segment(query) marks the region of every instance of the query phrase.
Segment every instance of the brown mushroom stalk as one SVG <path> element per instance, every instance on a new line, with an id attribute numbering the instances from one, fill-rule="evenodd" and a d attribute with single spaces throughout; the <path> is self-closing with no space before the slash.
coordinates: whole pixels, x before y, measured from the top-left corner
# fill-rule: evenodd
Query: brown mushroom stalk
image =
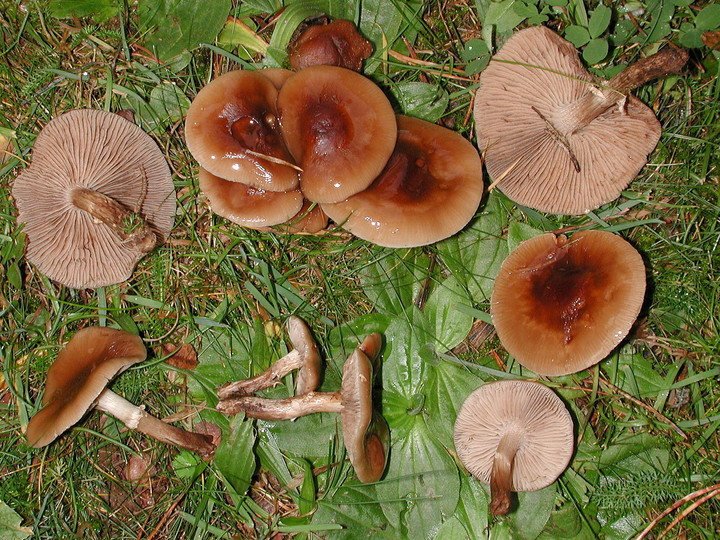
<path id="1" fill-rule="evenodd" d="M 157 235 L 151 230 L 149 225 L 140 214 L 128 208 L 120 202 L 97 191 L 83 187 L 75 187 L 71 193 L 71 201 L 78 208 L 90 214 L 96 221 L 107 225 L 122 242 L 126 247 L 145 253 L 151 251 L 158 243 Z"/>
<path id="2" fill-rule="evenodd" d="M 100 395 L 96 404 L 95 408 L 123 422 L 128 429 L 135 430 L 163 443 L 170 444 L 196 453 L 203 457 L 208 457 L 212 455 L 215 449 L 210 436 L 184 430 L 171 425 L 145 412 L 143 408 L 133 404 L 109 389 L 105 389 Z"/>
<path id="3" fill-rule="evenodd" d="M 513 491 L 512 480 L 512 475 L 514 459 L 522 441 L 522 436 L 515 431 L 508 431 L 501 439 L 494 455 L 490 481 L 491 495 L 491 503 L 490 508 L 493 515 L 503 515 L 508 513 L 511 505 L 510 492 Z"/>
<path id="4" fill-rule="evenodd" d="M 571 124 L 562 128 L 565 133 L 576 133 L 614 105 L 622 101 L 634 89 L 657 78 L 680 72 L 687 61 L 689 55 L 687 50 L 673 47 L 668 47 L 653 55 L 639 60 L 625 69 L 599 88 L 591 86 L 587 93 L 576 101 L 565 106 L 557 116 L 566 117 L 571 120 Z"/>
<path id="5" fill-rule="evenodd" d="M 343 408 L 341 393 L 337 392 L 311 392 L 284 399 L 271 399 L 252 396 L 246 396 L 224 399 L 218 403 L 217 409 L 225 415 L 234 415 L 243 412 L 249 417 L 267 420 L 291 420 L 314 413 L 327 412 L 341 412 Z"/>
<path id="6" fill-rule="evenodd" d="M 303 320 L 296 316 L 291 316 L 286 323 L 287 331 L 294 348 L 289 353 L 278 360 L 264 372 L 254 377 L 226 384 L 218 389 L 218 398 L 223 400 L 235 397 L 248 396 L 260 390 L 271 387 L 276 384 L 291 371 L 299 369 L 296 384 L 296 394 L 301 395 L 316 390 L 320 380 L 320 367 L 321 357 L 316 343 L 309 328 Z"/>

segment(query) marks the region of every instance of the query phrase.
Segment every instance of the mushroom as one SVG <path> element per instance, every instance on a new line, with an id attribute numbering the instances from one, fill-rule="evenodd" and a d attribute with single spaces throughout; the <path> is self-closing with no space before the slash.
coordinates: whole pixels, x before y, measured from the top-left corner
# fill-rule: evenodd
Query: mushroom
<path id="1" fill-rule="evenodd" d="M 280 90 L 277 103 L 282 132 L 289 150 L 302 170 L 300 184 L 306 198 L 316 203 L 338 202 L 366 188 L 379 175 L 393 151 L 397 134 L 396 120 L 391 104 L 380 88 L 369 79 L 348 69 L 332 66 L 312 66 L 300 71 L 288 79 Z"/>
<path id="2" fill-rule="evenodd" d="M 142 361 L 146 358 L 146 350 L 140 338 L 124 331 L 101 327 L 88 327 L 77 332 L 60 353 L 48 372 L 45 391 L 42 402 L 43 408 L 29 421 L 26 432 L 26 438 L 30 446 L 38 448 L 48 445 L 62 433 L 81 419 L 90 409 L 95 408 L 120 420 L 130 429 L 139 431 L 159 441 L 175 445 L 197 453 L 204 457 L 210 456 L 215 449 L 209 437 L 177 428 L 147 414 L 142 407 L 136 406 L 105 387 L 114 377 L 132 365 Z"/>
<path id="3" fill-rule="evenodd" d="M 277 121 L 276 101 L 278 89 L 285 77 L 284 71 L 276 71 L 265 77 L 261 71 L 238 70 L 228 72 L 213 80 L 199 91 L 187 112 L 185 127 L 185 137 L 188 148 L 201 167 L 223 179 L 270 191 L 290 191 L 298 185 L 298 173 L 291 157 L 284 145 Z"/>
<path id="4" fill-rule="evenodd" d="M 207 198 L 213 212 L 243 226 L 255 229 L 259 229 L 286 222 L 299 213 L 303 205 L 303 194 L 297 189 L 284 192 L 268 191 L 241 183 L 225 180 L 209 172 L 201 167 L 199 173 L 199 185 L 201 190 Z"/>
<path id="5" fill-rule="evenodd" d="M 278 360 L 264 372 L 254 377 L 225 384 L 218 389 L 218 398 L 223 400 L 235 397 L 248 396 L 262 389 L 268 388 L 276 384 L 291 371 L 299 369 L 296 380 L 296 395 L 301 395 L 316 390 L 320 382 L 321 362 L 321 356 L 313 336 L 305 321 L 296 316 L 290 316 L 286 323 L 286 329 L 293 347 L 290 352 Z"/>
<path id="6" fill-rule="evenodd" d="M 610 81 L 601 81 L 586 71 L 572 45 L 546 27 L 532 27 L 519 31 L 505 43 L 481 75 L 481 85 L 475 97 L 474 114 L 478 136 L 478 145 L 484 156 L 489 176 L 506 195 L 519 204 L 547 212 L 562 214 L 582 214 L 618 197 L 645 164 L 648 156 L 659 140 L 661 128 L 652 110 L 629 93 L 632 89 L 660 76 L 679 71 L 687 60 L 687 51 L 669 47 L 628 67 Z"/>
<path id="7" fill-rule="evenodd" d="M 426 245 L 446 238 L 461 230 L 474 216 L 483 195 L 482 162 L 475 147 L 460 135 L 450 130 L 423 120 L 406 116 L 397 116 L 398 136 L 394 151 L 381 173 L 368 188 L 341 202 L 322 205 L 323 211 L 337 223 L 357 236 L 382 246 L 397 248 Z"/>
<path id="8" fill-rule="evenodd" d="M 523 242 L 503 262 L 495 280 L 491 301 L 491 314 L 499 339 L 508 352 L 522 365 L 540 375 L 553 376 L 578 372 L 602 360 L 628 333 L 642 306 L 645 290 L 645 269 L 641 255 L 621 237 L 605 231 L 587 230 L 575 233 L 569 240 L 566 236 L 546 233 Z"/>
<path id="9" fill-rule="evenodd" d="M 320 205 L 304 199 L 302 209 L 292 218 L 286 222 L 271 228 L 281 232 L 299 234 L 314 234 L 323 231 L 328 225 L 329 218 L 322 209 Z"/>
<path id="10" fill-rule="evenodd" d="M 137 126 L 118 115 L 98 110 L 74 110 L 56 117 L 47 124 L 35 141 L 31 165 L 16 178 L 12 191 L 19 212 L 18 223 L 23 223 L 28 237 L 27 257 L 42 273 L 64 285 L 74 288 L 93 288 L 117 283 L 129 278 L 139 259 L 165 239 L 172 228 L 176 204 L 172 178 L 163 154 L 151 138 Z"/>
<path id="11" fill-rule="evenodd" d="M 337 19 L 327 24 L 313 25 L 305 29 L 295 42 L 291 43 L 289 47 L 289 62 L 293 70 L 300 70 L 315 65 L 331 65 L 345 68 L 359 72 L 362 67 L 362 62 L 372 54 L 373 49 L 372 44 L 361 35 L 354 24 L 347 20 Z"/>
<path id="12" fill-rule="evenodd" d="M 318 412 L 340 412 L 344 443 L 350 460 L 360 482 L 371 482 L 379 480 L 384 471 L 387 458 L 389 431 L 387 424 L 382 416 L 373 411 L 372 393 L 374 369 L 373 365 L 381 345 L 381 336 L 375 333 L 367 336 L 346 361 L 343 370 L 341 390 L 334 392 L 310 392 L 290 398 L 274 400 L 251 396 L 223 399 L 218 404 L 217 409 L 224 414 L 231 415 L 243 412 L 250 417 L 268 420 L 288 420 Z"/>
<path id="13" fill-rule="evenodd" d="M 553 483 L 567 467 L 573 452 L 573 424 L 570 414 L 554 392 L 540 383 L 521 380 L 502 380 L 483 385 L 468 396 L 457 415 L 454 431 L 454 441 L 458 457 L 470 473 L 484 483 L 491 485 L 491 512 L 495 515 L 507 514 L 511 507 L 510 491 L 537 491 Z"/>

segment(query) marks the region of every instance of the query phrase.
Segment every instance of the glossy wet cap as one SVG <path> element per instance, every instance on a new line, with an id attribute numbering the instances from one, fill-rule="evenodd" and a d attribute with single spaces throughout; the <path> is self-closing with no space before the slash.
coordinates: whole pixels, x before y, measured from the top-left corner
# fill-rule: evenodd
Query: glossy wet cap
<path id="1" fill-rule="evenodd" d="M 23 223 L 28 239 L 26 258 L 49 278 L 71 288 L 94 288 L 118 283 L 129 278 L 136 264 L 147 253 L 121 241 L 113 230 L 73 204 L 73 191 L 79 188 L 92 190 L 110 198 L 140 215 L 151 228 L 160 243 L 165 240 L 173 226 L 176 202 L 171 174 L 164 156 L 151 137 L 133 123 L 116 114 L 99 110 L 81 109 L 65 113 L 51 120 L 39 134 L 33 147 L 32 162 L 15 180 L 12 191 L 18 210 L 18 224 Z"/>
<path id="2" fill-rule="evenodd" d="M 292 158 L 285 148 L 277 122 L 276 102 L 278 89 L 285 77 L 284 72 L 276 72 L 266 77 L 260 71 L 238 70 L 223 74 L 201 89 L 188 110 L 185 126 L 185 137 L 188 148 L 201 167 L 221 178 L 269 191 L 286 191 L 294 189 L 298 183 L 297 169 L 293 168 Z"/>
<path id="3" fill-rule="evenodd" d="M 652 110 L 632 96 L 613 106 L 577 132 L 573 129 L 584 110 L 574 108 L 585 94 L 596 91 L 595 86 L 602 83 L 586 71 L 574 46 L 546 27 L 532 27 L 517 32 L 501 48 L 481 75 L 481 85 L 475 97 L 474 114 L 480 151 L 484 154 L 485 164 L 490 177 L 506 195 L 519 204 L 547 212 L 562 214 L 582 214 L 617 198 L 643 167 L 659 139 L 661 128 Z"/>
<path id="4" fill-rule="evenodd" d="M 575 233 L 570 239 L 550 233 L 540 235 L 523 242 L 504 261 L 496 278 L 491 301 L 491 314 L 498 336 L 506 350 L 522 365 L 540 375 L 553 376 L 578 372 L 591 366 L 606 357 L 629 332 L 643 304 L 646 278 L 642 257 L 628 242 L 613 233 L 589 230 Z"/>
<path id="5" fill-rule="evenodd" d="M 355 25 L 350 21 L 338 19 L 326 24 L 309 26 L 289 48 L 289 59 L 292 69 L 299 70 L 316 65 L 331 65 L 345 68 L 360 72 L 362 66 L 362 62 L 372 54 L 373 48 L 370 42 L 361 35 Z"/>
<path id="6" fill-rule="evenodd" d="M 308 200 L 315 202 L 338 202 L 366 188 L 383 169 L 394 148 L 397 135 L 397 125 L 391 104 L 380 88 L 369 79 L 348 69 L 332 66 L 313 66 L 302 70 L 287 80 L 281 89 L 278 98 L 278 106 L 283 134 L 288 148 L 301 169 L 301 189 Z"/>
<path id="7" fill-rule="evenodd" d="M 451 236 L 461 230 L 475 215 L 484 192 L 482 176 L 482 163 L 475 147 L 458 133 L 426 121 L 406 116 L 398 116 L 398 139 L 394 150 L 382 172 L 367 189 L 338 203 L 322 205 L 324 211 L 337 223 L 357 236 L 382 246 L 398 248 L 427 245 Z"/>
<path id="8" fill-rule="evenodd" d="M 237 224 L 250 228 L 259 229 L 283 223 L 291 219 L 301 210 L 303 203 L 303 194 L 297 189 L 285 192 L 268 191 L 258 188 L 254 188 L 241 183 L 228 181 L 216 176 L 200 167 L 199 176 L 199 185 L 201 190 L 206 197 L 213 212 L 228 219 Z"/>
<path id="9" fill-rule="evenodd" d="M 519 448 L 514 457 L 512 476 L 513 491 L 536 491 L 553 483 L 566 468 L 572 456 L 574 445 L 572 418 L 563 403 L 552 390 L 539 383 L 519 380 L 502 380 L 483 385 L 467 397 L 458 413 L 454 430 L 455 447 L 459 458 L 468 471 L 485 484 L 490 484 L 494 458 L 501 439 L 506 436 L 519 438 Z"/>
<path id="10" fill-rule="evenodd" d="M 146 348 L 139 337 L 120 330 L 102 327 L 89 327 L 78 331 L 67 344 L 48 371 L 45 391 L 42 402 L 43 407 L 29 422 L 26 432 L 27 442 L 34 447 L 41 447 L 50 443 L 62 433 L 81 419 L 94 404 L 100 394 L 114 377 L 132 365 L 146 359 Z"/>

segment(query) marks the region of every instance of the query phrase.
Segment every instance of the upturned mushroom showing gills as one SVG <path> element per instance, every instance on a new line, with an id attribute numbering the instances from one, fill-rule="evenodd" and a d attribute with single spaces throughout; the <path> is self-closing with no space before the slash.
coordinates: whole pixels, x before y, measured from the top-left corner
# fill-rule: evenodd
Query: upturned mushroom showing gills
<path id="1" fill-rule="evenodd" d="M 27 443 L 36 448 L 48 445 L 67 429 L 79 421 L 90 409 L 95 408 L 120 420 L 130 429 L 139 431 L 154 439 L 195 452 L 204 457 L 210 456 L 215 449 L 210 437 L 172 426 L 146 413 L 143 408 L 134 405 L 105 387 L 113 378 L 132 365 L 145 360 L 147 352 L 140 338 L 124 331 L 101 327 L 88 327 L 77 332 L 60 353 L 48 372 L 45 391 L 42 402 L 43 407 L 29 422 L 26 432 Z"/>
<path id="2" fill-rule="evenodd" d="M 451 236 L 463 228 L 475 214 L 483 195 L 482 162 L 474 146 L 457 133 L 426 121 L 406 116 L 397 116 L 398 136 L 395 148 L 383 170 L 369 187 L 341 202 L 321 205 L 326 214 L 337 223 L 357 236 L 382 246 L 400 248 L 427 245 Z"/>
<path id="3" fill-rule="evenodd" d="M 246 379 L 225 384 L 218 389 L 218 398 L 222 400 L 234 397 L 248 396 L 260 390 L 273 386 L 289 373 L 294 370 L 299 370 L 296 379 L 296 395 L 301 395 L 316 390 L 320 382 L 321 362 L 321 356 L 314 338 L 308 326 L 300 317 L 290 316 L 286 323 L 287 332 L 293 346 L 292 350 L 286 355 L 274 362 L 269 368 L 259 375 Z"/>
<path id="4" fill-rule="evenodd" d="M 304 30 L 295 42 L 291 43 L 289 47 L 289 58 L 291 69 L 300 70 L 315 65 L 330 65 L 347 68 L 359 72 L 362 67 L 362 62 L 372 54 L 372 44 L 361 35 L 355 25 L 350 21 L 338 19 L 327 24 L 313 25 Z"/>
<path id="5" fill-rule="evenodd" d="M 188 148 L 201 167 L 221 178 L 269 191 L 290 191 L 298 185 L 298 170 L 284 144 L 277 120 L 276 100 L 278 93 L 278 86 L 283 84 L 284 72 L 275 71 L 272 76 L 264 77 L 260 71 L 240 70 L 226 73 L 215 79 L 200 90 L 188 110 L 185 125 L 185 137 Z"/>
<path id="6" fill-rule="evenodd" d="M 491 300 L 491 314 L 499 339 L 507 351 L 522 365 L 540 375 L 553 376 L 578 372 L 591 366 L 606 357 L 628 333 L 643 304 L 646 279 L 642 256 L 627 242 L 611 232 L 588 230 L 575 233 L 569 240 L 565 235 L 543 234 L 521 243 L 503 262 L 496 278 Z"/>
<path id="7" fill-rule="evenodd" d="M 136 264 L 145 254 L 164 241 L 173 226 L 176 203 L 173 183 L 169 168 L 162 153 L 152 139 L 137 126 L 118 115 L 98 110 L 74 110 L 59 116 L 48 123 L 38 136 L 33 147 L 32 162 L 15 180 L 12 193 L 19 212 L 18 223 L 23 223 L 28 238 L 27 257 L 43 274 L 64 285 L 74 288 L 93 288 L 114 284 L 129 278 Z"/>
<path id="8" fill-rule="evenodd" d="M 374 363 L 381 346 L 381 338 L 379 334 L 370 334 L 346 360 L 343 370 L 341 390 L 336 392 L 310 392 L 290 398 L 274 400 L 252 396 L 227 398 L 219 401 L 217 409 L 224 414 L 233 415 L 243 412 L 250 417 L 268 420 L 288 420 L 319 412 L 340 412 L 344 444 L 351 462 L 360 482 L 371 482 L 379 480 L 384 472 L 387 459 L 389 432 L 387 424 L 383 417 L 374 411 L 372 396 L 374 376 Z"/>
<path id="9" fill-rule="evenodd" d="M 652 110 L 628 92 L 634 88 L 655 78 L 679 71 L 687 60 L 687 51 L 669 47 L 628 67 L 610 81 L 600 81 L 584 68 L 573 45 L 545 27 L 531 27 L 518 32 L 504 44 L 481 75 L 481 85 L 475 97 L 474 114 L 478 137 L 478 146 L 484 157 L 489 176 L 506 195 L 519 204 L 547 212 L 562 214 L 579 214 L 588 212 L 618 197 L 623 189 L 636 177 L 659 140 L 661 128 Z"/>
<path id="10" fill-rule="evenodd" d="M 280 90 L 277 103 L 283 136 L 290 152 L 302 170 L 300 182 L 301 189 L 308 200 L 321 203 L 340 201 L 366 188 L 380 174 L 393 150 L 397 135 L 395 115 L 388 99 L 377 85 L 369 79 L 351 70 L 333 66 L 312 66 L 300 71 L 288 79 Z"/>
<path id="11" fill-rule="evenodd" d="M 454 431 L 454 441 L 458 457 L 469 472 L 484 483 L 490 485 L 491 493 L 490 511 L 496 516 L 508 513 L 512 505 L 510 492 L 539 490 L 553 483 L 567 467 L 574 449 L 573 426 L 572 418 L 562 402 L 553 391 L 539 383 L 519 380 L 503 380 L 483 385 L 468 396 L 457 415 Z"/>

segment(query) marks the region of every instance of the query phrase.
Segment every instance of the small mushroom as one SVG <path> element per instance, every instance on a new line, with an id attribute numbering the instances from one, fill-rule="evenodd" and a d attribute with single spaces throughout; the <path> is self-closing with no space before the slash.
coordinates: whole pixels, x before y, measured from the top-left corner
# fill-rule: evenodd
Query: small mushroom
<path id="1" fill-rule="evenodd" d="M 226 384 L 217 389 L 220 401 L 236 397 L 247 396 L 276 384 L 291 371 L 299 369 L 296 380 L 296 395 L 301 395 L 316 390 L 320 382 L 321 362 L 321 356 L 314 338 L 306 323 L 300 317 L 290 316 L 286 323 L 286 329 L 293 347 L 290 352 L 278 360 L 264 372 L 251 378 Z"/>
<path id="2" fill-rule="evenodd" d="M 315 65 L 331 65 L 345 68 L 359 72 L 362 67 L 362 62 L 372 54 L 373 49 L 372 44 L 361 35 L 352 21 L 337 19 L 327 24 L 323 24 L 310 26 L 304 30 L 297 40 L 289 45 L 289 62 L 293 70 L 300 70 Z"/>
<path id="3" fill-rule="evenodd" d="M 174 427 L 146 413 L 143 408 L 132 404 L 106 387 L 114 377 L 132 365 L 142 361 L 146 358 L 146 350 L 140 338 L 124 331 L 101 327 L 89 327 L 78 331 L 59 354 L 47 374 L 46 389 L 42 400 L 43 408 L 29 421 L 25 436 L 30 446 L 38 448 L 48 445 L 62 433 L 81 419 L 90 409 L 95 408 L 120 420 L 130 429 L 139 431 L 159 441 L 177 446 L 195 452 L 204 457 L 210 456 L 214 450 L 210 437 Z"/>
<path id="4" fill-rule="evenodd" d="M 344 443 L 350 460 L 361 482 L 371 482 L 379 480 L 384 471 L 387 458 L 389 431 L 387 424 L 382 416 L 373 412 L 372 392 L 374 369 L 373 363 L 381 347 L 381 338 L 379 334 L 371 334 L 355 350 L 346 361 L 343 370 L 341 390 L 327 393 L 310 392 L 287 399 L 274 400 L 250 396 L 226 399 L 219 402 L 217 408 L 222 413 L 232 415 L 243 412 L 250 417 L 268 420 L 288 420 L 318 412 L 340 412 Z"/>
<path id="5" fill-rule="evenodd" d="M 641 255 L 627 242 L 611 232 L 588 230 L 575 233 L 569 240 L 565 235 L 543 234 L 523 242 L 503 262 L 496 278 L 491 300 L 491 314 L 499 339 L 508 352 L 522 365 L 541 375 L 554 376 L 578 372 L 600 361 L 627 335 L 642 306 L 645 290 L 645 269 Z"/>
<path id="6" fill-rule="evenodd" d="M 290 191 L 298 185 L 298 171 L 283 142 L 277 120 L 276 102 L 278 93 L 278 85 L 282 85 L 285 77 L 284 72 L 275 71 L 267 77 L 259 71 L 237 70 L 225 73 L 202 88 L 191 104 L 186 117 L 185 137 L 188 148 L 201 167 L 226 180 L 241 183 L 268 191 Z"/>
<path id="7" fill-rule="evenodd" d="M 171 174 L 162 153 L 153 140 L 137 126 L 118 115 L 98 110 L 74 110 L 59 116 L 48 123 L 38 136 L 34 145 L 31 165 L 16 178 L 12 191 L 19 212 L 18 223 L 23 223 L 28 237 L 27 257 L 44 275 L 71 288 L 92 288 L 110 285 L 128 279 L 138 261 L 158 244 L 164 242 L 173 225 L 176 202 Z"/>
<path id="8" fill-rule="evenodd" d="M 312 66 L 300 71 L 288 79 L 280 90 L 277 103 L 282 132 L 289 151 L 302 170 L 300 184 L 306 198 L 314 202 L 338 202 L 366 188 L 380 174 L 393 150 L 397 135 L 397 125 L 391 104 L 380 88 L 369 79 L 351 70 L 333 66 Z"/>
<path id="9" fill-rule="evenodd" d="M 291 219 L 300 212 L 304 201 L 302 193 L 297 189 L 284 192 L 268 191 L 241 183 L 225 180 L 213 174 L 201 167 L 199 173 L 199 185 L 201 190 L 207 198 L 213 212 L 228 219 L 237 224 L 250 228 L 259 229 L 283 223 Z"/>
<path id="10" fill-rule="evenodd" d="M 553 391 L 539 383 L 519 380 L 504 380 L 486 384 L 471 393 L 464 402 L 458 414 L 454 430 L 454 441 L 458 457 L 470 473 L 491 488 L 491 512 L 495 515 L 506 514 L 511 508 L 510 491 L 537 491 L 553 483 L 567 467 L 573 452 L 573 425 L 572 418 L 562 402 Z"/>
<path id="11" fill-rule="evenodd" d="M 484 192 L 482 176 L 482 163 L 477 151 L 471 143 L 455 132 L 423 120 L 406 116 L 397 116 L 398 136 L 395 148 L 383 170 L 368 188 L 340 202 L 321 205 L 326 214 L 337 223 L 357 236 L 382 246 L 398 248 L 426 245 L 447 238 L 462 229 L 475 215 Z"/>
<path id="12" fill-rule="evenodd" d="M 659 140 L 661 128 L 652 110 L 628 92 L 652 79 L 680 70 L 688 58 L 687 51 L 669 47 L 628 67 L 610 81 L 602 81 L 591 75 L 582 64 L 575 48 L 548 28 L 532 27 L 518 32 L 505 43 L 481 75 L 481 85 L 475 97 L 474 114 L 478 136 L 478 146 L 483 153 L 489 176 L 505 194 L 517 203 L 543 211 L 564 214 L 578 214 L 587 212 L 618 197 L 623 189 L 635 178 Z"/>

